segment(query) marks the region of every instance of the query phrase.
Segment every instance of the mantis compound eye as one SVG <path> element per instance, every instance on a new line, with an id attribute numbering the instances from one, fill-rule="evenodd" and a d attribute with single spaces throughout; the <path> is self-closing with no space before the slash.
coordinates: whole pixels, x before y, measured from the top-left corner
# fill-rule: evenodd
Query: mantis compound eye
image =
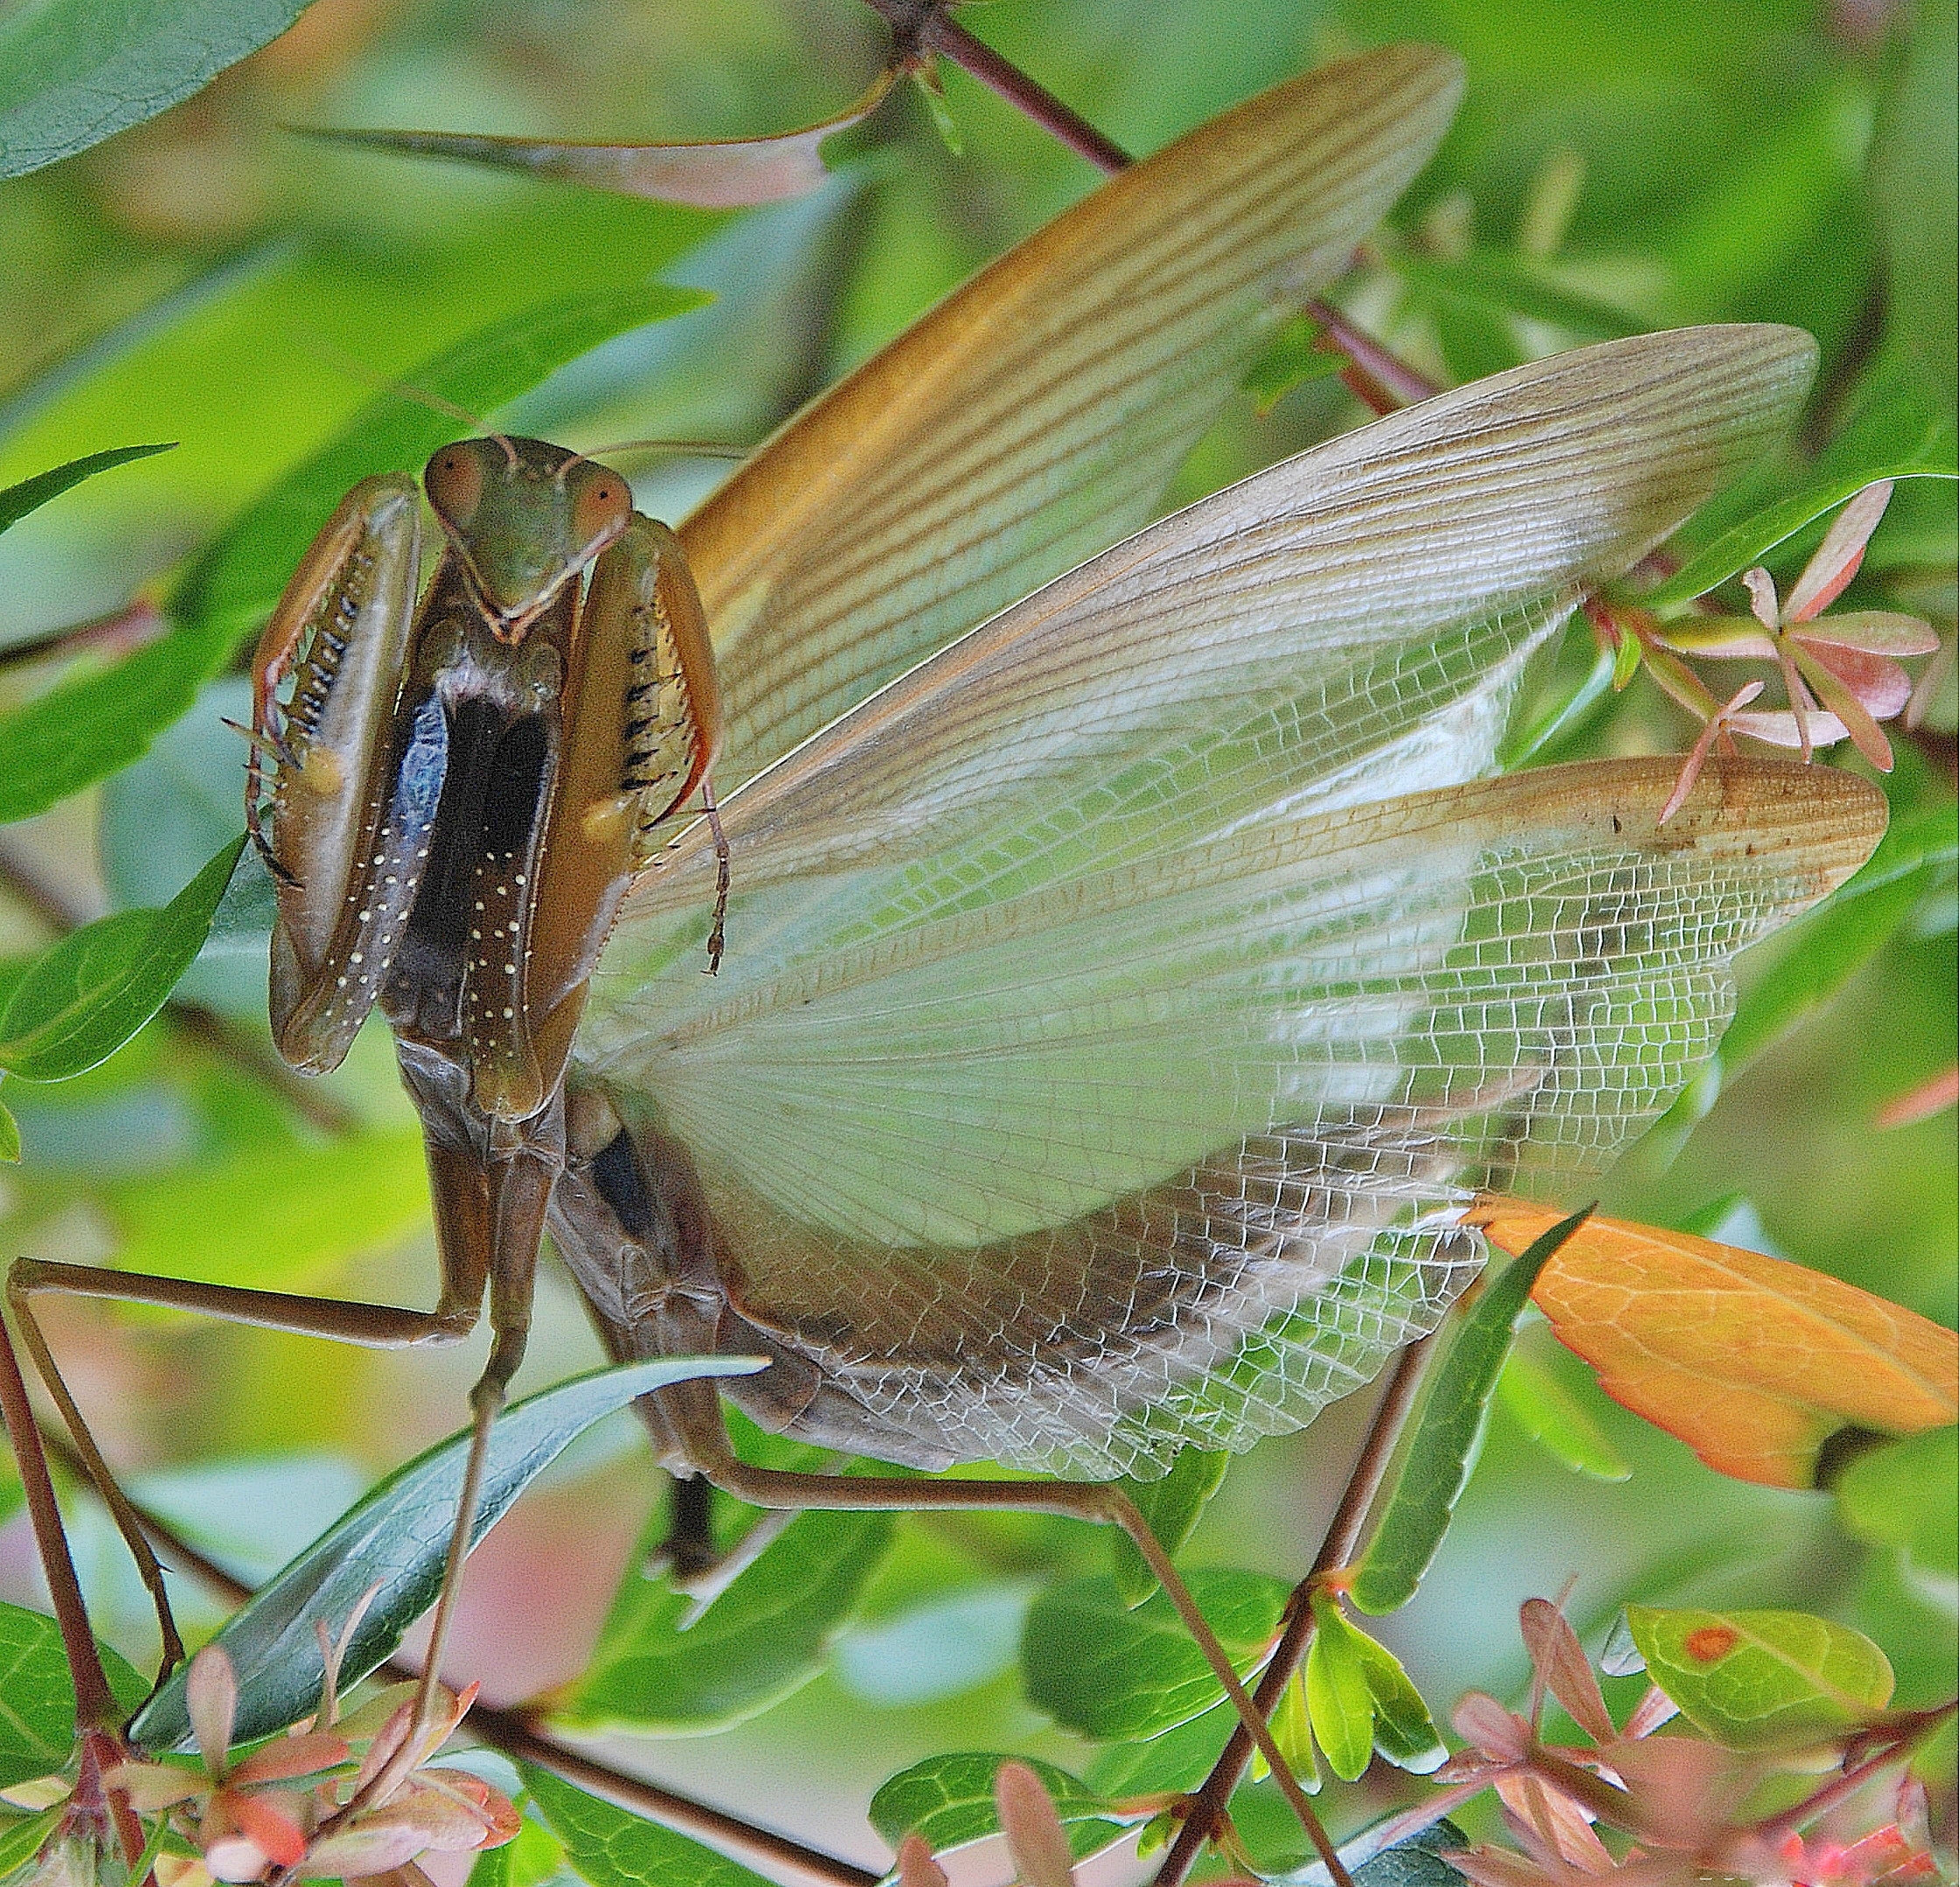
<path id="1" fill-rule="evenodd" d="M 446 526 L 454 530 L 468 529 L 480 505 L 485 487 L 484 461 L 475 442 L 461 442 L 440 449 L 428 462 L 424 472 L 424 486 L 431 504 Z"/>
<path id="2" fill-rule="evenodd" d="M 624 529 L 632 512 L 632 493 L 626 479 L 604 467 L 588 467 L 574 484 L 572 528 L 575 541 L 595 547 L 611 540 Z"/>

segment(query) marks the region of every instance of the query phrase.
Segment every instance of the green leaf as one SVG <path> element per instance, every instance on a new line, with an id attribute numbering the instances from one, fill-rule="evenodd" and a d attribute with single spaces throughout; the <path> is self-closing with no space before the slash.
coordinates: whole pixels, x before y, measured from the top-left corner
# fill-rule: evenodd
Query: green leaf
<path id="1" fill-rule="evenodd" d="M 961 131 L 937 76 L 930 67 L 921 66 L 911 74 L 916 89 L 924 101 L 937 133 L 948 152 L 956 159 L 963 154 L 964 145 Z"/>
<path id="2" fill-rule="evenodd" d="M 582 1727 L 671 1731 L 723 1727 L 748 1716 L 801 1686 L 821 1670 L 831 1636 L 849 1620 L 888 1547 L 895 1523 L 889 1514 L 812 1511 L 801 1514 L 697 1617 L 697 1601 L 666 1583 L 629 1572 L 617 1596 L 591 1664 L 560 1716 Z"/>
<path id="3" fill-rule="evenodd" d="M 110 668 L 64 681 L 10 715 L 0 716 L 0 823 L 25 818 L 99 781 L 144 753 L 159 731 L 175 720 L 230 658 L 240 639 L 267 615 L 305 548 L 349 487 L 367 473 L 392 467 L 414 467 L 459 429 L 456 421 L 393 394 L 369 406 L 341 437 L 273 487 L 216 541 L 179 583 L 170 601 L 173 632 Z M 701 305 L 696 292 L 647 284 L 557 301 L 485 329 L 421 365 L 411 375 L 415 385 L 486 415 L 538 384 L 562 365 L 617 334 Z"/>
<path id="4" fill-rule="evenodd" d="M 1688 560 L 1673 576 L 1637 599 L 1643 607 L 1661 611 L 1686 603 L 1761 562 L 1769 551 L 1873 482 L 1888 478 L 1956 476 L 1950 439 L 1927 432 L 1913 421 L 1914 435 L 1901 445 L 1886 412 L 1871 416 L 1868 448 L 1831 454 L 1816 472 L 1794 491 L 1727 529 Z"/>
<path id="5" fill-rule="evenodd" d="M 1348 1621 L 1344 1622 L 1353 1636 L 1355 1653 L 1362 1665 L 1374 1706 L 1374 1742 L 1376 1749 L 1390 1763 L 1412 1773 L 1427 1775 L 1441 1765 L 1448 1755 L 1424 1700 L 1391 1650 Z"/>
<path id="6" fill-rule="evenodd" d="M 1928 890 L 1951 869 L 1960 851 L 1953 808 L 1948 805 L 1895 820 L 1864 866 L 1820 908 L 1790 928 L 1772 966 L 1744 994 L 1721 1045 L 1723 1074 L 1731 1075 L 1829 999 L 1887 942 Z"/>
<path id="7" fill-rule="evenodd" d="M 119 912 L 74 931 L 39 958 L 14 987 L 0 1016 L 0 1067 L 34 1081 L 68 1078 L 98 1064 L 130 1039 L 159 1009 L 202 948 L 222 897 L 246 841 L 242 834 L 222 847 L 191 882 L 163 909 Z"/>
<path id="8" fill-rule="evenodd" d="M 21 1159 L 22 1145 L 18 1120 L 4 1103 L 0 1103 L 0 1162 L 17 1165 Z"/>
<path id="9" fill-rule="evenodd" d="M 435 1599 L 460 1495 L 471 1433 L 466 1428 L 390 1475 L 255 1594 L 215 1637 L 232 1657 L 239 1688 L 235 1737 L 241 1743 L 275 1733 L 317 1708 L 323 1669 L 315 1623 L 337 1634 L 371 1587 L 379 1587 L 352 1638 L 341 1671 L 349 1686 L 393 1654 L 407 1629 Z M 535 1477 L 584 1429 L 653 1389 L 680 1381 L 750 1373 L 761 1365 L 739 1358 L 677 1358 L 640 1361 L 577 1378 L 513 1405 L 492 1426 L 471 1544 L 476 1544 Z M 188 1747 L 191 1733 L 180 1669 L 130 1726 L 133 1741 L 152 1752 Z"/>
<path id="10" fill-rule="evenodd" d="M 1513 1348 L 1504 1366 L 1497 1385 L 1497 1399 L 1520 1427 L 1553 1458 L 1571 1471 L 1603 1482 L 1620 1482 L 1631 1478 L 1631 1469 L 1590 1413 L 1541 1360 L 1525 1348 Z"/>
<path id="11" fill-rule="evenodd" d="M 1100 1749 L 1086 1770 L 1088 1785 L 1112 1799 L 1150 1794 L 1189 1792 L 1199 1785 L 1215 1763 L 1238 1721 L 1229 1703 L 1221 1702 L 1150 1740 L 1119 1742 Z M 1310 1764 L 1295 1771 L 1304 1778 L 1312 1772 Z"/>
<path id="12" fill-rule="evenodd" d="M 305 0 L 127 0 L 110 8 L 95 0 L 40 0 L 40 4 L 11 7 L 0 18 L 0 177 L 15 177 L 67 158 L 152 117 L 195 92 L 218 73 L 284 32 L 304 9 Z"/>
<path id="13" fill-rule="evenodd" d="M 539 1817 L 527 1813 L 515 1838 L 501 1846 L 479 1852 L 468 1877 L 467 1887 L 544 1887 L 568 1871 L 563 1845 Z"/>
<path id="14" fill-rule="evenodd" d="M 1372 1852 L 1369 1859 L 1348 1865 L 1355 1887 L 1463 1887 L 1467 1877 L 1441 1857 L 1446 1854 L 1467 1851 L 1473 1844 L 1468 1835 L 1446 1819 L 1390 1847 Z M 1345 1859 L 1350 1844 L 1343 1844 L 1342 1854 Z"/>
<path id="15" fill-rule="evenodd" d="M 1308 316 L 1300 314 L 1289 319 L 1276 330 L 1241 380 L 1242 389 L 1249 395 L 1256 413 L 1264 416 L 1283 399 L 1302 385 L 1341 372 L 1346 357 L 1337 348 L 1321 346 L 1322 329 Z"/>
<path id="16" fill-rule="evenodd" d="M 1033 1770 L 1053 1800 L 1068 1837 L 1072 1855 L 1079 1861 L 1119 1840 L 1125 1826 L 1146 1818 L 1136 1814 L 1120 1814 L 1109 1802 L 1072 1773 L 1044 1761 L 995 1753 L 964 1752 L 933 1756 L 889 1778 L 875 1792 L 867 1811 L 872 1826 L 895 1849 L 907 1834 L 917 1834 L 939 1855 L 999 1832 L 1000 1825 L 993 1792 L 994 1776 L 1002 1762 L 1015 1759 Z"/>
<path id="17" fill-rule="evenodd" d="M 1336 1601 L 1325 1592 L 1314 1592 L 1312 1603 L 1316 1627 L 1305 1662 L 1305 1697 L 1314 1738 L 1334 1774 L 1343 1781 L 1355 1782 L 1366 1770 L 1372 1755 L 1373 1697 L 1355 1641 L 1362 1635 L 1343 1616 Z"/>
<path id="18" fill-rule="evenodd" d="M 1956 351 L 1956 279 L 1957 233 L 1952 211 L 1956 164 L 1956 18 L 1944 0 L 1921 0 L 1879 115 L 1868 166 L 1869 182 L 1886 250 L 1886 351 L 1916 370 L 1926 409 L 1950 421 L 1954 409 Z"/>
<path id="19" fill-rule="evenodd" d="M 1483 1289 L 1434 1369 L 1380 1522 L 1364 1551 L 1348 1595 L 1357 1609 L 1377 1615 L 1395 1610 L 1412 1596 L 1439 1547 L 1475 1462 L 1489 1403 L 1508 1351 L 1515 1322 L 1543 1265 L 1589 1216 L 1589 1207 L 1551 1228 Z"/>
<path id="20" fill-rule="evenodd" d="M 421 1131 L 355 1134 L 322 1146 L 301 1141 L 250 1147 L 218 1163 L 173 1167 L 115 1182 L 103 1192 L 120 1241 L 117 1258 L 123 1268 L 225 1284 L 306 1290 L 317 1288 L 350 1258 L 383 1248 L 428 1221 L 428 1200 L 425 1147 Z"/>
<path id="21" fill-rule="evenodd" d="M 59 1626 L 52 1617 L 11 1605 L 0 1604 L 0 1788 L 8 1788 L 62 1770 L 72 1756 L 76 1735 L 74 1693 Z M 148 1682 L 112 1650 L 97 1646 L 111 1692 L 125 1707 L 133 1708 L 148 1693 Z"/>
<path id="22" fill-rule="evenodd" d="M 1174 1558 L 1190 1537 L 1208 1502 L 1222 1483 L 1231 1457 L 1226 1452 L 1185 1448 L 1176 1457 L 1168 1474 L 1152 1481 L 1124 1479 L 1117 1484 L 1131 1499 L 1166 1552 Z M 1119 1531 L 1112 1533 L 1113 1577 L 1129 1604 L 1142 1604 L 1157 1587 L 1158 1582 L 1128 1536 Z"/>
<path id="23" fill-rule="evenodd" d="M 237 830 L 240 823 L 245 749 L 227 720 L 248 724 L 251 717 L 250 682 L 234 675 L 202 690 L 191 711 L 161 732 L 146 754 L 104 783 L 98 802 L 96 848 L 103 880 L 113 908 L 162 902 Z M 204 947 L 175 993 L 259 1025 L 266 1009 L 269 939 L 276 910 L 276 887 L 256 854 L 248 852 L 222 900 Z"/>
<path id="24" fill-rule="evenodd" d="M 1810 1615 L 1782 1611 L 1664 1610 L 1629 1605 L 1627 1622 L 1652 1679 L 1700 1730 L 1730 1749 L 1754 1750 L 1795 1745 L 1841 1732 L 1883 1708 L 1892 1695 L 1894 1678 L 1883 1652 L 1862 1634 Z"/>
<path id="25" fill-rule="evenodd" d="M 9 1817 L 0 1823 L 0 1879 L 4 1879 L 34 1859 L 47 1839 L 57 1830 L 66 1813 L 66 1804 L 60 1804 L 35 1814 Z"/>
<path id="26" fill-rule="evenodd" d="M 1141 1606 L 1131 1609 L 1110 1577 L 1091 1577 L 1069 1581 L 1044 1591 L 1031 1607 L 1022 1640 L 1022 1656 L 1028 1700 L 1068 1728 L 1102 1742 L 1149 1739 L 1207 1710 L 1220 1700 L 1218 1681 L 1166 1595 L 1160 1591 Z M 1284 1581 L 1241 1570 L 1199 1570 L 1187 1576 L 1190 1591 L 1242 1678 L 1263 1664 L 1291 1587 Z"/>
<path id="27" fill-rule="evenodd" d="M 1318 1794 L 1320 1784 L 1303 1670 L 1295 1668 L 1269 1721 L 1274 1742 L 1308 1794 Z M 1253 1774 L 1256 1780 L 1264 1766 L 1263 1756 L 1256 1749 L 1253 1753 Z"/>
<path id="28" fill-rule="evenodd" d="M 1850 1532 L 1876 1546 L 1901 1549 L 1913 1564 L 1928 1573 L 1950 1580 L 1960 1570 L 1953 1522 L 1956 1486 L 1960 1486 L 1960 1430 L 1950 1427 L 1923 1432 L 1860 1455 L 1845 1467 L 1833 1485 L 1840 1520 Z"/>
<path id="29" fill-rule="evenodd" d="M 105 449 L 77 458 L 0 491 L 0 532 L 4 532 L 36 509 L 92 476 L 113 467 L 173 449 L 174 442 L 139 445 Z"/>
<path id="30" fill-rule="evenodd" d="M 762 1877 L 711 1849 L 592 1797 L 540 1769 L 525 1763 L 520 1767 L 532 1799 L 564 1847 L 568 1862 L 591 1887 L 771 1887 Z"/>
<path id="31" fill-rule="evenodd" d="M 1507 315 L 1516 315 L 1552 324 L 1576 336 L 1600 340 L 1630 336 L 1647 330 L 1648 322 L 1608 302 L 1563 286 L 1532 259 L 1506 251 L 1481 249 L 1455 260 L 1405 253 L 1396 254 L 1390 265 L 1406 279 L 1442 296 Z"/>

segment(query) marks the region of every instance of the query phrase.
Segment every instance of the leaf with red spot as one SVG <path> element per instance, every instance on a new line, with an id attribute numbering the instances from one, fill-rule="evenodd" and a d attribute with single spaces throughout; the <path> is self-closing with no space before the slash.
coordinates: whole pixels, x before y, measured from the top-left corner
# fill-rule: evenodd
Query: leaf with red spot
<path id="1" fill-rule="evenodd" d="M 1883 1652 L 1859 1632 L 1798 1612 L 1673 1610 L 1629 1606 L 1627 1622 L 1652 1679 L 1699 1729 L 1730 1749 L 1745 1751 L 1791 1747 L 1836 1735 L 1882 1709 L 1892 1697 L 1894 1675 Z"/>

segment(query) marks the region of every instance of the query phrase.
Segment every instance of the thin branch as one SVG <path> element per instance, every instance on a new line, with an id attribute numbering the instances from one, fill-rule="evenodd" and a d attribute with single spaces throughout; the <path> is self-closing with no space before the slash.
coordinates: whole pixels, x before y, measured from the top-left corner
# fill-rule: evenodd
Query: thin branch
<path id="1" fill-rule="evenodd" d="M 1362 1527 L 1415 1397 L 1433 1338 L 1425 1338 L 1404 1349 L 1390 1371 L 1367 1435 L 1313 1566 L 1290 1598 L 1284 1628 L 1253 1696 L 1256 1707 L 1269 1718 L 1306 1651 L 1314 1630 L 1310 1598 L 1320 1580 L 1349 1563 L 1359 1547 Z M 1252 1744 L 1242 1726 L 1238 1726 L 1183 1817 L 1179 1829 L 1156 1877 L 1155 1887 L 1179 1887 L 1212 1832 L 1223 1826 L 1227 1806 L 1249 1762 Z"/>
<path id="2" fill-rule="evenodd" d="M 718 1809 L 620 1770 L 568 1746 L 530 1713 L 479 1704 L 471 1708 L 463 1727 L 483 1742 L 513 1759 L 534 1763 L 571 1785 L 663 1826 L 706 1841 L 744 1858 L 788 1869 L 827 1887 L 875 1887 L 881 1876 Z M 253 1591 L 162 1520 L 132 1500 L 131 1507 L 160 1556 L 200 1580 L 231 1605 L 243 1604 Z M 43 1431 L 46 1448 L 74 1470 L 81 1470 L 65 1438 Z M 397 1658 L 382 1666 L 380 1675 L 400 1681 L 419 1681 L 421 1671 Z"/>
<path id="3" fill-rule="evenodd" d="M 1128 168 L 1134 160 L 1127 152 L 1024 72 L 959 25 L 948 11 L 951 0 L 865 0 L 892 27 L 895 50 L 903 57 L 935 53 L 946 58 L 1080 156 L 1111 175 Z M 1315 298 L 1305 303 L 1305 310 L 1348 360 L 1341 377 L 1356 396 L 1379 416 L 1439 392 L 1436 385 L 1325 301 Z"/>

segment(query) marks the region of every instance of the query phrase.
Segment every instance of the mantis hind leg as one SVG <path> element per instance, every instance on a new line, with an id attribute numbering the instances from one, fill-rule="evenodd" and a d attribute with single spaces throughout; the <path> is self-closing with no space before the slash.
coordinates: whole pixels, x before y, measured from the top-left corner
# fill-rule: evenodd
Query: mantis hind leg
<path id="1" fill-rule="evenodd" d="M 665 1421 L 691 1466 L 718 1488 L 750 1504 L 771 1509 L 914 1512 L 954 1510 L 999 1510 L 1051 1514 L 1119 1528 L 1131 1540 L 1164 1589 L 1308 1834 L 1326 1856 L 1333 1848 L 1265 1721 L 1164 1549 L 1133 1502 L 1118 1487 L 1107 1483 L 1035 1480 L 1020 1481 L 880 1479 L 761 1468 L 740 1460 L 732 1447 L 713 1383 L 697 1381 L 653 1392 Z"/>

